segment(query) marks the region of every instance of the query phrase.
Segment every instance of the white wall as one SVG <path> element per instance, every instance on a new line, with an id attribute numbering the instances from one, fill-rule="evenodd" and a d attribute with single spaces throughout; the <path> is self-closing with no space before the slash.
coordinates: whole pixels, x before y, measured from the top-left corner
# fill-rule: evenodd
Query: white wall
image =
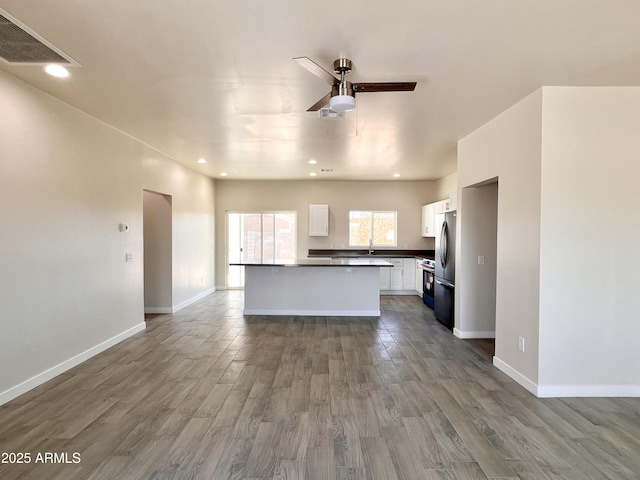
<path id="1" fill-rule="evenodd" d="M 458 149 L 458 245 L 457 258 L 463 258 L 460 246 L 464 243 L 466 234 L 464 224 L 468 206 L 462 193 L 464 188 L 497 178 L 499 182 L 496 272 L 496 335 L 495 362 L 532 390 L 538 382 L 539 287 L 540 283 L 539 260 L 540 250 L 540 164 L 542 133 L 542 91 L 538 90 L 459 142 Z M 477 285 L 464 283 L 457 288 L 456 309 L 456 325 L 460 324 L 462 318 L 472 316 L 473 312 L 465 312 L 465 308 L 472 308 L 474 301 L 468 299 Z M 468 262 L 457 265 L 456 280 L 463 283 L 466 276 L 473 278 L 475 266 Z M 519 336 L 525 337 L 525 353 L 518 350 Z"/>
<path id="2" fill-rule="evenodd" d="M 499 180 L 497 245 L 496 324 L 496 365 L 538 396 L 640 396 L 640 350 L 637 346 L 640 333 L 640 297 L 637 292 L 640 281 L 640 197 L 637 186 L 640 175 L 640 138 L 636 129 L 640 122 L 640 87 L 543 87 L 461 141 L 459 145 L 458 173 L 460 234 L 459 249 L 464 248 L 466 239 L 465 220 L 473 211 L 468 198 L 459 192 L 466 187 L 495 177 Z M 471 281 L 458 292 L 461 311 L 455 320 L 464 319 L 470 302 L 469 294 L 478 285 Z M 459 264 L 458 278 L 473 279 L 470 262 Z M 525 337 L 525 352 L 518 352 L 518 336 Z"/>
<path id="3" fill-rule="evenodd" d="M 115 343 L 144 328 L 143 297 L 143 219 L 142 200 L 144 184 L 154 185 L 153 179 L 165 178 L 180 214 L 176 222 L 178 261 L 173 267 L 179 272 L 182 298 L 193 292 L 203 292 L 207 284 L 194 286 L 183 278 L 202 275 L 186 258 L 203 252 L 181 253 L 193 245 L 193 241 L 182 236 L 204 231 L 210 232 L 205 242 L 210 250 L 207 281 L 213 286 L 213 183 L 205 177 L 197 181 L 194 173 L 161 156 L 134 139 L 5 73 L 0 71 L 0 213 L 3 225 L 0 234 L 0 405 Z M 120 233 L 119 223 L 129 223 L 130 233 Z M 133 253 L 133 262 L 125 262 L 126 253 Z"/>
<path id="4" fill-rule="evenodd" d="M 297 258 L 306 258 L 309 249 L 323 249 L 348 247 L 348 212 L 355 209 L 372 210 L 396 210 L 398 214 L 398 248 L 421 249 L 434 249 L 434 238 L 421 238 L 421 205 L 438 200 L 433 181 L 397 182 L 297 181 L 254 181 L 216 180 L 216 187 L 216 285 L 224 288 L 226 248 L 225 211 L 251 211 L 286 210 L 297 211 Z M 330 211 L 329 237 L 308 237 L 308 204 L 328 204 Z"/>
<path id="5" fill-rule="evenodd" d="M 457 194 L 457 172 L 444 177 L 439 179 L 434 182 L 435 195 L 436 201 L 441 200 L 447 199 L 452 194 Z"/>
<path id="6" fill-rule="evenodd" d="M 640 269 L 640 134 L 640 87 L 570 88 L 548 87 L 544 89 L 542 172 L 540 334 L 540 384 L 547 394 L 601 395 L 640 395 Z"/>
<path id="7" fill-rule="evenodd" d="M 0 278 L 1 331 L 0 340 L 0 404 L 30 386 L 14 387 L 126 331 L 143 325 L 142 274 L 141 144 L 53 98 L 4 73 L 0 72 L 0 185 L 0 215 L 3 225 L 0 231 L 0 252 L 2 264 Z M 120 222 L 130 223 L 130 233 L 120 233 Z M 132 253 L 135 261 L 125 264 L 125 253 Z"/>
<path id="8" fill-rule="evenodd" d="M 173 277 L 172 292 L 173 310 L 177 310 L 215 289 L 214 250 L 215 241 L 214 182 L 211 178 L 202 175 L 192 170 L 149 147 L 145 147 L 143 161 L 144 169 L 143 188 L 172 197 L 172 265 Z"/>

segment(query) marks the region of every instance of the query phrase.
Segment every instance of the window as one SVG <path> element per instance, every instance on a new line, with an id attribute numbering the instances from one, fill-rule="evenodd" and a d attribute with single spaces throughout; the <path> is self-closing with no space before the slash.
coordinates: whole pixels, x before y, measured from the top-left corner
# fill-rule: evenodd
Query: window
<path id="1" fill-rule="evenodd" d="M 349 211 L 349 246 L 369 246 L 371 240 L 374 246 L 396 246 L 397 242 L 397 212 L 393 211 Z"/>

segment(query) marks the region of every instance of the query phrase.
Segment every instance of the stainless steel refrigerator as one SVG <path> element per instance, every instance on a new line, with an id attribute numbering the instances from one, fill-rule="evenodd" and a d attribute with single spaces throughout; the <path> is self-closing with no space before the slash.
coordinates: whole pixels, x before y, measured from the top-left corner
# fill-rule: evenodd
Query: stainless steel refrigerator
<path id="1" fill-rule="evenodd" d="M 435 263 L 434 308 L 435 317 L 441 323 L 449 329 L 453 329 L 454 323 L 455 275 L 455 254 L 456 232 L 456 212 L 454 211 L 436 215 Z"/>

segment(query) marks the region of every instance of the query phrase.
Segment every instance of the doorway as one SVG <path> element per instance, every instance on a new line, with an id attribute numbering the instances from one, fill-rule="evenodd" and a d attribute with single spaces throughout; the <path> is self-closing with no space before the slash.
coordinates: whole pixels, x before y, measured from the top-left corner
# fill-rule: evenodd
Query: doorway
<path id="1" fill-rule="evenodd" d="M 296 212 L 290 211 L 280 211 L 276 212 L 227 212 L 227 288 L 244 288 L 244 267 L 229 264 L 235 263 L 273 261 L 278 262 L 291 261 L 295 260 L 297 251 L 296 240 Z"/>
<path id="2" fill-rule="evenodd" d="M 144 290 L 144 308 L 145 314 L 155 314 L 172 313 L 173 309 L 172 282 L 172 196 L 144 190 L 143 195 L 143 206 Z"/>
<path id="3" fill-rule="evenodd" d="M 462 213 L 460 219 L 461 234 L 460 239 L 460 282 L 459 316 L 455 335 L 461 338 L 472 339 L 491 339 L 491 341 L 481 342 L 483 349 L 494 349 L 494 340 L 496 333 L 496 288 L 497 266 L 497 233 L 499 185 L 498 178 L 493 178 L 486 181 L 466 187 L 462 189 Z"/>

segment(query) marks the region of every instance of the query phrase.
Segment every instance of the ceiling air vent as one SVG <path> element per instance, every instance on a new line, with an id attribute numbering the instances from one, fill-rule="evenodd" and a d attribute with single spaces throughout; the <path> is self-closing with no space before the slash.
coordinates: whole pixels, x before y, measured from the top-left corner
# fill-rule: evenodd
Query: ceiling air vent
<path id="1" fill-rule="evenodd" d="M 70 57 L 49 43 L 27 27 L 0 9 L 0 57 L 9 64 L 22 65 L 43 65 L 53 63 L 78 66 L 79 64 Z"/>
<path id="2" fill-rule="evenodd" d="M 333 110 L 330 108 L 322 108 L 318 110 L 318 114 L 319 118 L 338 118 L 342 119 L 346 118 L 347 112 L 345 111 L 341 111 L 341 112 Z"/>

